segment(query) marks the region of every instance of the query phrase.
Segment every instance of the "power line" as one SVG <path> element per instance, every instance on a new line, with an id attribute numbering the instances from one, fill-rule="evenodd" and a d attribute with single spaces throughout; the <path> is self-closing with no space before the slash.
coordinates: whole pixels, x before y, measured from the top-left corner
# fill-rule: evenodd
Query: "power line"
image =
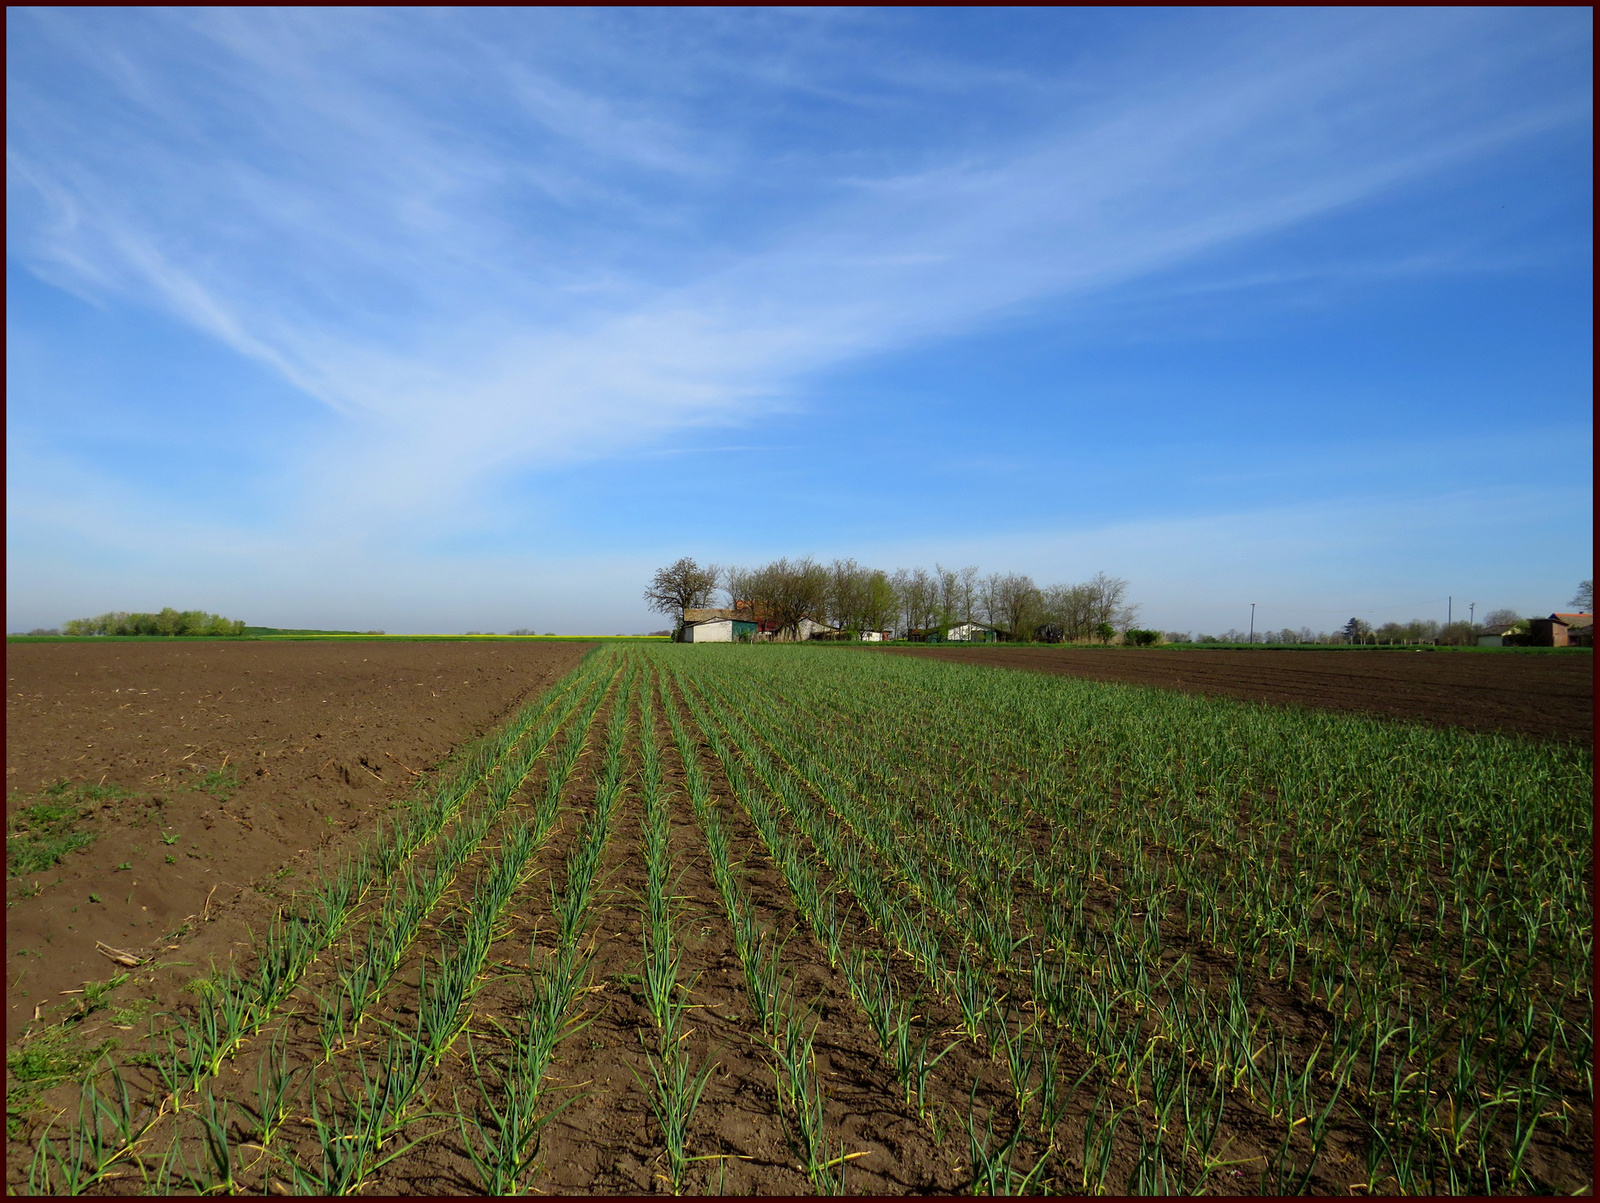
<path id="1" fill-rule="evenodd" d="M 1416 610 L 1437 604 L 1437 598 L 1413 603 L 1404 603 L 1364 608 L 1341 607 L 1325 609 L 1310 609 L 1290 603 L 1281 604 L 1273 603 L 1261 603 L 1264 608 L 1269 607 L 1304 614 L 1335 613 L 1350 614 L 1373 613 L 1381 611 L 1407 609 Z"/>

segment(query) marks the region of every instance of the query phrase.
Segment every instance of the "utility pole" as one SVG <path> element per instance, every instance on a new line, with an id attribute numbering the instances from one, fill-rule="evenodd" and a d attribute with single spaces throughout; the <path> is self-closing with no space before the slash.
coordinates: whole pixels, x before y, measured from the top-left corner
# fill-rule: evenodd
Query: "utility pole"
<path id="1" fill-rule="evenodd" d="M 1475 602 L 1469 604 L 1469 625 L 1475 625 Z"/>
<path id="2" fill-rule="evenodd" d="M 1453 620 L 1453 596 L 1447 597 L 1447 626 L 1450 625 Z"/>
<path id="3" fill-rule="evenodd" d="M 1248 642 L 1253 645 L 1253 634 L 1255 610 L 1257 603 L 1251 602 L 1250 630 Z"/>

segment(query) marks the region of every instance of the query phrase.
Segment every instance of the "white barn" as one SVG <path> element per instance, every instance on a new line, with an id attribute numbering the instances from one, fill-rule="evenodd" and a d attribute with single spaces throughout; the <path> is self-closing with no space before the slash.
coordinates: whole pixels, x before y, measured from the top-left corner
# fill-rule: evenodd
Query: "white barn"
<path id="1" fill-rule="evenodd" d="M 951 642 L 981 642 L 996 641 L 998 633 L 995 627 L 973 622 L 967 622 L 948 629 L 945 638 Z"/>
<path id="2" fill-rule="evenodd" d="M 684 624 L 681 641 L 689 643 L 734 642 L 754 634 L 756 627 L 755 622 L 729 618 L 713 618 Z"/>

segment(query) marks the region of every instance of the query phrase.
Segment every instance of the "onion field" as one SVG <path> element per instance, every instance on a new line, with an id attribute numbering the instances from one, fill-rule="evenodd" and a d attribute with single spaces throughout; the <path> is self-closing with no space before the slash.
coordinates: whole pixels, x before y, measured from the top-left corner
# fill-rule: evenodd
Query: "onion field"
<path id="1" fill-rule="evenodd" d="M 1548 1194 L 1592 1187 L 1592 755 L 1576 746 L 827 647 L 672 645 L 596 650 L 556 686 L 420 785 L 410 805 L 337 862 L 187 1000 L 159 1015 L 27 1140 L 14 1186 L 40 1193 L 861 1193 Z"/>

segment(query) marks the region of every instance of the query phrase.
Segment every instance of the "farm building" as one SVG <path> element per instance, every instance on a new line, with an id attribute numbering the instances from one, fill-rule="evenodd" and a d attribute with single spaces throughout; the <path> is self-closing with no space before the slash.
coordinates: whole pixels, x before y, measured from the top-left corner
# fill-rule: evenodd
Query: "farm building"
<path id="1" fill-rule="evenodd" d="M 807 617 L 801 618 L 792 634 L 783 631 L 757 607 L 737 601 L 733 609 L 684 609 L 681 641 L 686 642 L 730 642 L 744 640 L 760 640 L 799 641 L 837 636 L 836 628 Z"/>
<path id="2" fill-rule="evenodd" d="M 838 634 L 837 628 L 806 617 L 800 619 L 796 630 L 795 638 L 801 641 L 818 638 L 826 638 Z"/>
<path id="3" fill-rule="evenodd" d="M 1000 633 L 997 628 L 974 622 L 966 622 L 948 629 L 945 633 L 945 640 L 951 642 L 998 642 Z"/>
<path id="4" fill-rule="evenodd" d="M 1477 645 L 1483 647 L 1515 646 L 1523 637 L 1523 633 L 1516 626 L 1498 626 L 1484 630 L 1477 638 Z"/>
<path id="5" fill-rule="evenodd" d="M 757 625 L 752 621 L 726 618 L 705 620 L 684 624 L 681 641 L 698 643 L 713 642 L 734 642 L 754 637 Z"/>
<path id="6" fill-rule="evenodd" d="M 912 628 L 907 629 L 905 638 L 910 641 L 934 643 L 953 642 L 998 642 L 1002 635 L 997 628 L 974 622 L 965 622 L 952 627 Z"/>
<path id="7" fill-rule="evenodd" d="M 725 609 L 693 609 L 685 608 L 680 638 L 682 642 L 734 642 L 754 637 L 759 630 L 753 612 L 745 608 Z"/>
<path id="8" fill-rule="evenodd" d="M 864 642 L 881 642 L 893 640 L 893 630 L 862 630 L 859 634 L 860 640 Z"/>
<path id="9" fill-rule="evenodd" d="M 1593 614 L 1575 613 L 1553 613 L 1547 617 L 1530 620 L 1530 634 L 1529 643 L 1534 646 L 1554 647 L 1571 646 L 1593 646 Z"/>

